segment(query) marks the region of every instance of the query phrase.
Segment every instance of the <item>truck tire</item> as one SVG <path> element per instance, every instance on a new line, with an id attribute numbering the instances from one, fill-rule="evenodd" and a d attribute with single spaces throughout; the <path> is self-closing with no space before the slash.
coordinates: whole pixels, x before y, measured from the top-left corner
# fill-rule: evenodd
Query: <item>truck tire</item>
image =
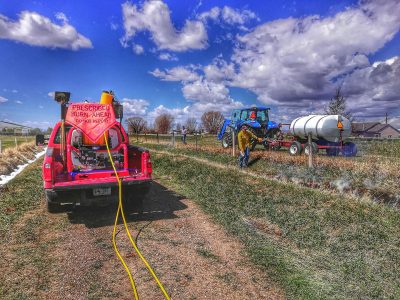
<path id="1" fill-rule="evenodd" d="M 318 145 L 314 142 L 312 142 L 311 145 L 311 149 L 313 154 L 317 154 L 319 149 L 318 150 Z M 310 153 L 310 147 L 309 143 L 306 143 L 304 147 L 304 152 L 307 157 Z"/>
<path id="2" fill-rule="evenodd" d="M 291 154 L 289 155 L 296 156 L 301 154 L 303 149 L 301 143 L 297 141 L 293 141 L 290 146 L 289 148 L 289 152 Z"/>
<path id="3" fill-rule="evenodd" d="M 46 197 L 46 201 L 47 211 L 50 213 L 55 213 L 62 212 L 62 207 L 60 203 L 54 201 L 56 200 L 58 196 L 57 195 L 54 191 L 50 191 L 46 190 L 45 193 Z"/>
<path id="4" fill-rule="evenodd" d="M 232 133 L 230 132 L 225 132 L 222 139 L 222 146 L 225 150 L 226 149 L 232 146 Z"/>

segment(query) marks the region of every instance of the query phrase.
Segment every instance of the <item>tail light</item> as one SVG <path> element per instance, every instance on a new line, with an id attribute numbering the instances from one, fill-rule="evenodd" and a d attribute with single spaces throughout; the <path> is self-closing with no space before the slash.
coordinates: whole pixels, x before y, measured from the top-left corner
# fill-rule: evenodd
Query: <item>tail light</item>
<path id="1" fill-rule="evenodd" d="M 151 161 L 149 152 L 143 152 L 142 155 L 142 171 L 145 176 L 148 176 L 152 174 L 152 163 Z"/>

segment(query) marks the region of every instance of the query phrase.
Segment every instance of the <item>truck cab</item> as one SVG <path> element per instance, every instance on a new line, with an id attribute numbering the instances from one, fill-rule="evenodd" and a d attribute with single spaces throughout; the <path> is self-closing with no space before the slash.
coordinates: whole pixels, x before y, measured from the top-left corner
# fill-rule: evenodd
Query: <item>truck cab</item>
<path id="1" fill-rule="evenodd" d="M 118 175 L 122 181 L 124 199 L 129 202 L 141 202 L 144 194 L 148 191 L 152 180 L 152 166 L 149 151 L 143 148 L 135 146 L 129 144 L 129 138 L 120 123 L 118 122 L 106 131 L 104 136 L 95 142 L 88 139 L 83 131 L 65 122 L 65 153 L 62 153 L 61 139 L 62 123 L 58 122 L 51 133 L 43 164 L 43 179 L 48 211 L 53 212 L 58 211 L 63 203 L 69 203 L 82 205 L 99 204 L 107 204 L 118 200 L 118 184 L 105 143 L 106 137 L 112 157 Z"/>

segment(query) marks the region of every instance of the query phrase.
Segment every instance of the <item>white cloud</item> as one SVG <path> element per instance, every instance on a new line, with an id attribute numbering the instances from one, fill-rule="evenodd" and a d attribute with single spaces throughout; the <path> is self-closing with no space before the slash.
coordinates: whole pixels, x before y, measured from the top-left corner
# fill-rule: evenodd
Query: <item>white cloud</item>
<path id="1" fill-rule="evenodd" d="M 144 49 L 141 45 L 137 44 L 134 44 L 132 47 L 133 50 L 135 54 L 139 55 L 144 53 Z"/>
<path id="2" fill-rule="evenodd" d="M 40 109 L 44 109 L 44 106 L 40 105 L 39 106 Z"/>
<path id="3" fill-rule="evenodd" d="M 171 53 L 162 53 L 157 57 L 161 60 L 172 61 L 178 61 L 178 58 L 174 55 L 169 54 Z"/>
<path id="4" fill-rule="evenodd" d="M 68 23 L 68 19 L 64 13 L 60 12 L 59 12 L 55 14 L 56 19 L 60 20 L 61 21 L 65 24 L 66 23 Z"/>
<path id="5" fill-rule="evenodd" d="M 158 78 L 159 78 L 164 81 L 182 81 L 186 82 L 195 81 L 199 79 L 200 78 L 198 74 L 197 73 L 193 71 L 193 67 L 188 67 L 178 66 L 180 67 L 176 67 L 169 69 L 165 71 L 161 71 L 157 68 L 153 71 L 149 73 Z"/>
<path id="6" fill-rule="evenodd" d="M 18 93 L 18 90 L 13 89 L 11 92 L 14 93 Z"/>
<path id="7" fill-rule="evenodd" d="M 159 0 L 155 0 L 144 2 L 141 8 L 129 2 L 122 4 L 122 9 L 124 24 L 125 34 L 121 41 L 123 45 L 134 38 L 137 32 L 148 31 L 159 50 L 165 49 L 173 51 L 182 52 L 191 49 L 203 49 L 207 47 L 207 33 L 202 22 L 195 20 L 186 20 L 185 24 L 181 30 L 177 30 L 173 24 L 171 18 L 171 12 L 166 4 Z"/>
<path id="8" fill-rule="evenodd" d="M 145 115 L 148 108 L 150 104 L 147 100 L 141 99 L 135 99 L 123 98 L 121 102 L 124 108 L 124 112 L 127 116 L 136 115 Z"/>
<path id="9" fill-rule="evenodd" d="M 50 19 L 35 12 L 24 11 L 21 12 L 17 21 L 11 20 L 5 16 L 0 14 L 0 38 L 12 40 L 34 46 L 39 46 L 53 48 L 61 48 L 74 50 L 78 50 L 81 48 L 93 48 L 91 41 L 80 33 L 78 33 L 76 29 L 68 23 L 67 17 L 62 13 L 57 13 L 55 17 L 63 23 L 60 25 L 53 23 Z"/>
<path id="10" fill-rule="evenodd" d="M 50 97 L 54 99 L 55 93 L 56 92 L 49 92 L 47 95 Z"/>
<path id="11" fill-rule="evenodd" d="M 355 116 L 366 116 L 378 118 L 383 118 L 386 113 L 391 113 L 396 111 L 400 112 L 400 57 L 398 56 L 385 61 L 377 62 L 368 67 L 356 70 L 344 79 L 343 84 L 343 92 L 348 98 L 350 106 L 354 112 Z"/>
<path id="12" fill-rule="evenodd" d="M 218 7 L 213 7 L 211 10 L 201 13 L 198 18 L 203 21 L 207 21 L 209 19 L 215 21 L 220 21 L 230 25 L 242 25 L 249 21 L 253 19 L 258 19 L 255 13 L 249 10 L 243 9 L 236 9 L 225 5 L 222 9 Z"/>
<path id="13" fill-rule="evenodd" d="M 240 43 L 235 47 L 232 59 L 237 70 L 235 78 L 231 81 L 230 85 L 249 89 L 255 93 L 260 100 L 268 104 L 277 104 L 284 110 L 291 108 L 294 116 L 322 108 L 334 93 L 335 87 L 355 70 L 369 68 L 370 64 L 366 55 L 374 53 L 384 46 L 400 29 L 400 1 L 376 1 L 364 2 L 359 6 L 349 8 L 330 17 L 311 16 L 301 19 L 290 18 L 277 20 L 257 26 L 252 32 L 238 37 Z"/>
<path id="14" fill-rule="evenodd" d="M 4 97 L 0 96 L 0 103 L 3 103 L 8 101 L 8 99 Z"/>
<path id="15" fill-rule="evenodd" d="M 23 104 L 23 102 L 19 100 L 16 100 L 15 103 L 19 104 Z"/>

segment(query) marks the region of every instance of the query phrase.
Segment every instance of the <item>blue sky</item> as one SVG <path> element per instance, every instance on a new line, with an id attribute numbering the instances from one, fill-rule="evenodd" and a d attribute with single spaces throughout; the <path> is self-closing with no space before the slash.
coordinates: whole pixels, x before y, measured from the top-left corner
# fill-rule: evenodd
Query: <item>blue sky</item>
<path id="1" fill-rule="evenodd" d="M 387 111 L 393 124 L 400 127 L 400 3 L 394 0 L 356 1 L 202 1 L 139 1 L 98 1 L 2 1 L 0 8 L 0 120 L 7 120 L 35 127 L 46 128 L 56 123 L 60 109 L 51 97 L 51 92 L 56 90 L 71 91 L 73 101 L 89 100 L 97 102 L 103 89 L 112 89 L 124 104 L 126 116 L 139 115 L 151 122 L 159 113 L 170 112 L 179 123 L 190 117 L 199 118 L 206 110 L 220 110 L 226 115 L 234 108 L 256 104 L 271 106 L 274 121 L 287 121 L 299 116 L 322 111 L 339 84 L 348 100 L 348 107 L 359 120 L 383 120 Z"/>

